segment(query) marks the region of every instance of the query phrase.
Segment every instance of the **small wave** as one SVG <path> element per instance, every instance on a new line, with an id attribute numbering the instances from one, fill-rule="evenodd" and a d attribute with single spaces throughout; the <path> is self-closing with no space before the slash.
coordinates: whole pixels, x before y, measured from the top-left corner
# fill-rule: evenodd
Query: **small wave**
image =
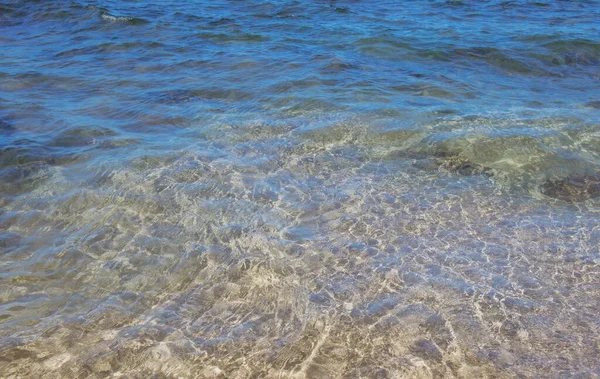
<path id="1" fill-rule="evenodd" d="M 360 38 L 355 43 L 359 50 L 364 53 L 384 58 L 388 57 L 391 58 L 395 58 L 399 55 L 413 50 L 414 49 L 410 43 L 403 41 L 392 35 L 383 34 L 378 36 Z"/>
<path id="2" fill-rule="evenodd" d="M 6 144 L 0 148 L 0 168 L 17 166 L 37 162 L 54 163 L 54 160 L 48 147 L 42 146 L 31 140 L 25 139 L 20 139 Z"/>
<path id="3" fill-rule="evenodd" d="M 338 57 L 325 57 L 317 56 L 312 59 L 313 62 L 319 62 L 324 61 L 322 66 L 319 71 L 323 74 L 337 74 L 347 70 L 361 68 L 357 65 L 346 61 Z"/>
<path id="4" fill-rule="evenodd" d="M 525 74 L 531 74 L 539 72 L 539 68 L 532 65 L 532 63 L 523 57 L 517 56 L 507 51 L 503 51 L 495 48 L 485 47 L 475 47 L 471 48 L 454 50 L 453 54 L 459 57 L 463 57 L 471 59 L 481 60 L 491 65 L 506 71 L 511 72 Z"/>
<path id="5" fill-rule="evenodd" d="M 57 135 L 49 145 L 64 148 L 78 148 L 86 146 L 95 145 L 100 141 L 114 136 L 117 134 L 110 129 L 102 128 L 92 128 L 78 127 L 69 129 Z"/>
<path id="6" fill-rule="evenodd" d="M 147 24 L 150 22 L 142 18 L 133 17 L 125 16 L 116 16 L 106 12 L 102 12 L 100 15 L 101 19 L 109 22 L 118 23 L 122 23 L 130 25 L 140 25 Z"/>
<path id="7" fill-rule="evenodd" d="M 198 34 L 199 38 L 205 39 L 215 43 L 256 43 L 270 41 L 269 37 L 260 34 L 239 32 L 237 33 L 222 33 L 205 32 Z"/>
<path id="8" fill-rule="evenodd" d="M 0 119 L 0 134 L 9 133 L 13 131 L 14 131 L 14 126 L 6 120 Z"/>
<path id="9" fill-rule="evenodd" d="M 230 18 L 223 17 L 216 20 L 209 22 L 209 25 L 214 26 L 223 26 L 227 25 L 228 26 L 232 25 L 236 25 L 235 20 Z"/>
<path id="10" fill-rule="evenodd" d="M 547 43 L 543 45 L 546 49 L 550 51 L 553 56 L 552 62 L 556 64 L 566 64 L 570 65 L 574 64 L 586 66 L 594 65 L 600 65 L 600 43 L 595 41 L 583 39 L 575 39 L 571 40 L 561 40 Z"/>

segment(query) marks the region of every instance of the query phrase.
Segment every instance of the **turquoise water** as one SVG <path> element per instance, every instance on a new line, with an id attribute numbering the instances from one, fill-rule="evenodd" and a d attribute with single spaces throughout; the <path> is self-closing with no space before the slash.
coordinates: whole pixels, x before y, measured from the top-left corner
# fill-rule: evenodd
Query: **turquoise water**
<path id="1" fill-rule="evenodd" d="M 0 10 L 0 377 L 104 377 L 427 378 L 600 377 L 600 54 L 600 1 L 410 1 L 228 1 L 4 1 Z"/>

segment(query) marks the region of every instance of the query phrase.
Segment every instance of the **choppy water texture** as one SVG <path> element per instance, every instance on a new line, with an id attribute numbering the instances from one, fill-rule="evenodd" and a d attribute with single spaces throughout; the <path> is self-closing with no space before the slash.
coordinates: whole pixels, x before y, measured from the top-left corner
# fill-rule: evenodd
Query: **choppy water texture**
<path id="1" fill-rule="evenodd" d="M 316 378 L 463 378 L 562 377 L 593 378 L 600 376 L 600 5 L 598 1 L 239 1 L 4 1 L 0 12 L 0 377 L 65 378 L 137 377 Z"/>

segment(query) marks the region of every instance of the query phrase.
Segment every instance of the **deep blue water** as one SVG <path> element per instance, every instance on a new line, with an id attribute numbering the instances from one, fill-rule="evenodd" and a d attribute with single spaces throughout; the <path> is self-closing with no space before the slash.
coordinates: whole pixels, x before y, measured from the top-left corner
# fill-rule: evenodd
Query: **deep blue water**
<path id="1" fill-rule="evenodd" d="M 383 377 L 600 377 L 600 227 L 600 2 L 596 1 L 283 1 L 3 1 L 0 5 L 0 377 L 279 377 L 316 378 Z"/>

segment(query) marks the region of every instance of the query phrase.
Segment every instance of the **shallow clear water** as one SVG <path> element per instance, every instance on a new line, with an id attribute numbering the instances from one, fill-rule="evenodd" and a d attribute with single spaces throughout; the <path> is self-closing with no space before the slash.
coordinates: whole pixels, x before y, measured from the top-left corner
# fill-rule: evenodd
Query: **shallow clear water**
<path id="1" fill-rule="evenodd" d="M 405 4 L 389 1 L 160 1 L 7 1 L 0 3 L 0 377 L 264 377 L 349 378 L 600 377 L 600 27 L 600 1 L 413 1 Z"/>

